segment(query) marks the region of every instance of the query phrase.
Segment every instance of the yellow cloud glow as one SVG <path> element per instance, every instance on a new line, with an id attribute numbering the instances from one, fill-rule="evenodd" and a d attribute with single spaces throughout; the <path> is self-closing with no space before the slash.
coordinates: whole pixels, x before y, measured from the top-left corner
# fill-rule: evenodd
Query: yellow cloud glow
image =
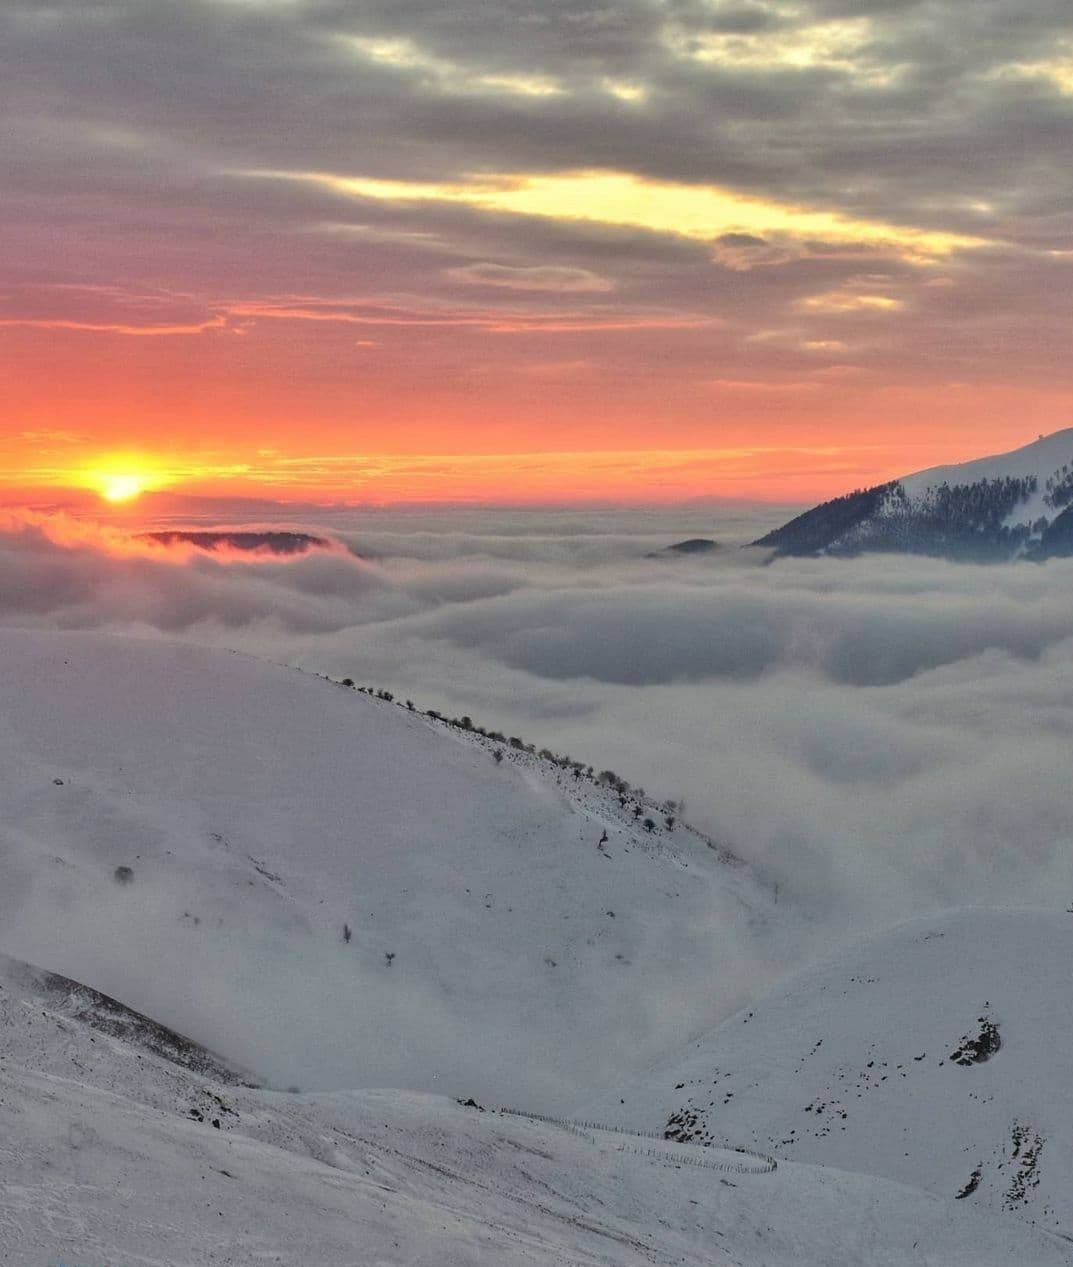
<path id="1" fill-rule="evenodd" d="M 193 480 L 219 478 L 242 478 L 250 469 L 244 464 L 213 465 L 141 452 L 125 451 L 95 455 L 69 465 L 59 461 L 54 464 L 28 465 L 23 468 L 22 477 L 29 485 L 63 486 L 91 490 L 108 502 L 118 504 L 133 501 L 143 494 Z"/>
<path id="2" fill-rule="evenodd" d="M 994 77 L 1007 79 L 1012 78 L 1034 78 L 1047 80 L 1064 95 L 1073 95 L 1073 52 L 1066 50 L 1063 54 L 1053 58 L 1031 62 L 1009 64 L 1000 68 Z"/>
<path id="3" fill-rule="evenodd" d="M 604 79 L 601 85 L 604 91 L 622 101 L 633 104 L 645 101 L 648 95 L 647 89 L 642 85 L 610 79 Z"/>
<path id="4" fill-rule="evenodd" d="M 710 242 L 726 233 L 770 234 L 891 249 L 917 263 L 986 244 L 983 238 L 854 218 L 835 212 L 759 198 L 712 185 L 690 185 L 644 179 L 629 173 L 609 171 L 579 171 L 557 174 L 514 174 L 451 182 L 424 182 L 340 176 L 324 172 L 246 172 L 250 175 L 312 182 L 355 197 L 391 202 L 432 202 L 459 204 L 485 211 L 634 228 Z"/>
<path id="5" fill-rule="evenodd" d="M 339 42 L 363 60 L 397 71 L 420 75 L 437 90 L 453 95 L 487 93 L 526 97 L 557 97 L 567 93 L 568 87 L 551 76 L 532 73 L 514 73 L 488 70 L 452 61 L 428 52 L 411 39 L 404 37 L 341 36 Z M 646 87 L 637 83 L 604 77 L 593 85 L 603 92 L 623 102 L 634 104 L 644 101 L 648 95 Z"/>
<path id="6" fill-rule="evenodd" d="M 537 97 L 559 95 L 563 88 L 549 77 L 531 74 L 482 73 L 428 53 L 408 38 L 385 38 L 345 36 L 341 40 L 363 59 L 395 70 L 417 72 L 424 75 L 441 89 L 454 93 L 501 92 L 510 95 Z"/>
<path id="7" fill-rule="evenodd" d="M 902 300 L 882 294 L 836 290 L 808 297 L 800 301 L 799 307 L 809 311 L 829 313 L 871 312 L 893 312 L 901 309 L 905 306 Z"/>
<path id="8" fill-rule="evenodd" d="M 670 27 L 664 35 L 665 45 L 674 56 L 715 69 L 753 71 L 789 71 L 830 70 L 849 75 L 866 86 L 881 87 L 888 85 L 897 77 L 901 67 L 880 64 L 870 56 L 870 47 L 875 37 L 874 22 L 868 15 L 817 22 L 801 22 L 768 30 L 743 33 L 699 33 Z"/>

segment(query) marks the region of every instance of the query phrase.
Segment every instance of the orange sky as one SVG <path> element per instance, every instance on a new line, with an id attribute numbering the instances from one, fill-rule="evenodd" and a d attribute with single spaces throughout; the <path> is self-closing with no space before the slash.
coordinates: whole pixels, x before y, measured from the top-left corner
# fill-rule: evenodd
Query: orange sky
<path id="1" fill-rule="evenodd" d="M 651 381 L 609 382 L 594 368 L 540 359 L 468 388 L 407 382 L 408 357 L 422 355 L 421 341 L 402 334 L 387 349 L 356 348 L 318 329 L 319 345 L 298 353 L 273 329 L 248 331 L 240 340 L 224 333 L 151 340 L 120 334 L 9 331 L 2 339 L 17 349 L 18 378 L 4 383 L 10 422 L 0 441 L 9 498 L 59 496 L 66 487 L 104 489 L 118 477 L 135 477 L 143 487 L 209 495 L 267 496 L 286 500 L 384 503 L 421 500 L 474 502 L 669 501 L 706 497 L 808 502 L 926 466 L 1018 446 L 1061 422 L 1066 400 L 1062 392 L 964 384 L 918 387 L 855 382 L 849 373 L 832 381 L 680 381 L 665 373 Z M 330 366 L 329 382 L 302 375 L 306 355 Z"/>
<path id="2" fill-rule="evenodd" d="M 575 3 L 535 24 L 461 0 L 436 13 L 404 2 L 347 17 L 297 6 L 207 0 L 194 18 L 153 2 L 138 25 L 106 22 L 111 0 L 38 23 L 27 0 L 14 0 L 0 35 L 0 102 L 10 123 L 0 144 L 8 201 L 0 247 L 0 444 L 6 501 L 62 499 L 64 490 L 166 488 L 188 493 L 311 501 L 629 502 L 715 497 L 808 502 L 923 467 L 1014 447 L 1072 421 L 1073 229 L 1055 211 L 1066 194 L 1073 86 L 1059 54 L 1064 32 L 1013 26 L 996 42 L 1001 4 L 959 22 L 955 52 L 940 9 L 833 19 L 824 3 L 765 0 L 750 27 L 692 22 L 686 6 Z"/>

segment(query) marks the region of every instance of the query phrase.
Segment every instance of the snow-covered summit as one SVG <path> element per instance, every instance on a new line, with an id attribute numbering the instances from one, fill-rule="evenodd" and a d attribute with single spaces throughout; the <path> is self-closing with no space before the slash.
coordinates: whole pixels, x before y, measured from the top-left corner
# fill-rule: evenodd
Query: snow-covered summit
<path id="1" fill-rule="evenodd" d="M 1059 430 L 1048 435 L 1041 435 L 1035 440 L 1016 449 L 955 464 L 932 467 L 901 478 L 899 482 L 909 497 L 919 497 L 924 491 L 942 485 L 972 484 L 980 480 L 991 480 L 1008 477 L 1018 479 L 1034 477 L 1042 484 L 1057 471 L 1073 462 L 1073 427 Z"/>
<path id="2" fill-rule="evenodd" d="M 1073 430 L 1063 429 L 1015 450 L 959 464 L 931 468 L 884 484 L 834 499 L 809 510 L 754 543 L 787 554 L 849 554 L 869 550 L 897 551 L 986 560 L 1028 557 L 1037 559 L 1073 553 Z"/>

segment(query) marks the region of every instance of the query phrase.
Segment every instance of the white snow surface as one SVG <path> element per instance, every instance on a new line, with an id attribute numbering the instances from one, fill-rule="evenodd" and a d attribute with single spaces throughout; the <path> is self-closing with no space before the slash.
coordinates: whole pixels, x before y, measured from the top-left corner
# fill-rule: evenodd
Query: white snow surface
<path id="1" fill-rule="evenodd" d="M 697 1140 L 728 1140 L 805 1163 L 882 1176 L 950 1198 L 971 1187 L 958 1205 L 1011 1211 L 1073 1239 L 1073 914 L 1056 910 L 965 909 L 898 925 L 802 973 L 693 1043 L 678 1059 L 665 1063 L 592 1111 L 610 1120 L 662 1131 L 668 1124 Z M 963 1040 L 979 1036 L 993 1024 L 1001 1045 L 981 1062 L 972 1061 Z"/>
<path id="2" fill-rule="evenodd" d="M 1016 450 L 956 464 L 931 468 L 903 477 L 899 481 L 911 506 L 925 501 L 929 492 L 945 483 L 951 486 L 970 485 L 983 480 L 1037 478 L 1037 490 L 1026 501 L 1018 505 L 1008 519 L 1007 526 L 1030 525 L 1042 516 L 1053 519 L 1058 512 L 1046 503 L 1046 481 L 1052 477 L 1061 478 L 1063 466 L 1073 466 L 1073 428 L 1067 428 L 1044 436 Z"/>
<path id="3" fill-rule="evenodd" d="M 163 1036 L 151 1024 L 91 1001 L 83 988 L 0 960 L 0 1262 L 6 1267 L 193 1267 L 271 1263 L 301 1267 L 482 1267 L 665 1264 L 752 1267 L 981 1267 L 1073 1265 L 1069 1099 L 1073 916 L 1012 911 L 959 913 L 900 928 L 811 972 L 713 1030 L 705 1009 L 712 979 L 740 971 L 743 993 L 794 915 L 751 870 L 644 801 L 640 826 L 631 800 L 537 758 L 499 745 L 325 680 L 244 657 L 169 643 L 69 633 L 0 632 L 0 951 L 104 992 L 224 1055 L 222 1064 Z M 983 1064 L 951 1065 L 950 1055 L 984 1016 L 997 1024 L 1002 1046 Z M 670 1143 L 621 1132 L 655 1131 L 684 1106 L 702 1143 Z M 600 1129 L 542 1121 L 499 1108 L 573 1115 L 589 1104 Z M 976 1167 L 981 1174 L 970 1197 L 952 1199 Z M 270 1088 L 228 1071 L 228 1064 L 269 1078 Z"/>
<path id="4" fill-rule="evenodd" d="M 329 681 L 247 657 L 165 642 L 92 635 L 4 630 L 0 632 L 0 851 L 0 950 L 85 982 L 222 1052 L 279 1086 L 318 1090 L 390 1085 L 453 1095 L 520 1098 L 531 1108 L 561 1113 L 628 1069 L 639 1071 L 703 1024 L 713 972 L 731 980 L 740 956 L 754 972 L 752 945 L 766 944 L 770 896 L 747 870 L 649 806 L 641 819 L 610 790 L 511 748 L 497 765 L 489 742 Z M 113 878 L 119 866 L 134 872 L 125 886 Z"/>
<path id="5" fill-rule="evenodd" d="M 764 1174 L 730 1173 L 621 1150 L 630 1138 L 598 1133 L 587 1137 L 550 1125 L 413 1093 L 364 1091 L 289 1095 L 218 1082 L 168 1063 L 136 1041 L 109 1038 L 78 1017 L 79 1006 L 4 973 L 0 965 L 0 1258 L 7 1267 L 62 1263 L 74 1267 L 194 1267 L 271 1263 L 286 1267 L 597 1267 L 655 1265 L 751 1267 L 922 1267 L 1069 1267 L 1073 1247 L 1020 1221 L 945 1201 L 896 1183 L 792 1162 Z M 720 1164 L 736 1155 L 695 1149 Z"/>
<path id="6" fill-rule="evenodd" d="M 1073 428 L 1066 428 L 1041 437 L 1026 445 L 1011 451 L 968 461 L 964 463 L 929 468 L 901 478 L 900 482 L 908 495 L 913 498 L 928 489 L 947 483 L 951 485 L 971 484 L 984 479 L 1037 477 L 1041 483 L 1064 465 L 1073 462 Z"/>

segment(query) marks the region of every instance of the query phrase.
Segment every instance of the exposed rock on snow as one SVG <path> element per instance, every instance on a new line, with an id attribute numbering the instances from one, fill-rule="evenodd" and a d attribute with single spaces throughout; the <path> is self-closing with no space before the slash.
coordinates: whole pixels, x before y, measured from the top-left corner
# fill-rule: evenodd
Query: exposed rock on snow
<path id="1" fill-rule="evenodd" d="M 985 1015 L 978 1018 L 978 1028 L 975 1034 L 962 1038 L 950 1056 L 951 1062 L 964 1066 L 983 1063 L 1000 1050 L 1002 1044 L 997 1025 Z"/>
<path id="2" fill-rule="evenodd" d="M 635 1083 L 623 1086 L 593 1112 L 704 1145 L 734 1141 L 796 1160 L 881 1176 L 997 1210 L 1016 1208 L 1041 1226 L 1073 1238 L 1073 974 L 1073 920 L 1063 911 L 964 910 L 906 923 L 850 948 L 794 978 Z M 970 1023 L 957 1026 L 965 1036 L 952 1044 L 951 1029 L 970 1006 Z"/>

